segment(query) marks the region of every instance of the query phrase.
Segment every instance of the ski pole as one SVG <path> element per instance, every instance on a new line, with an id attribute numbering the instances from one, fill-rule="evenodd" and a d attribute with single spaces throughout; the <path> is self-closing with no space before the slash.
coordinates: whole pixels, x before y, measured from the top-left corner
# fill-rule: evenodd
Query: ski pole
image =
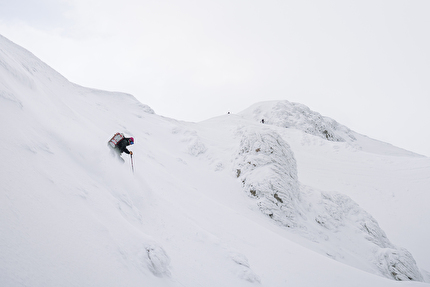
<path id="1" fill-rule="evenodd" d="M 131 164 L 133 173 L 134 173 L 134 169 L 133 162 L 132 154 L 130 155 L 131 159 Z"/>

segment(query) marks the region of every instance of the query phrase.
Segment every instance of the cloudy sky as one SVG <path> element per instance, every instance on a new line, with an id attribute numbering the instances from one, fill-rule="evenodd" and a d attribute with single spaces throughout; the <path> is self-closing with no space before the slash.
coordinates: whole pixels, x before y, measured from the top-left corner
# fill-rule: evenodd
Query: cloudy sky
<path id="1" fill-rule="evenodd" d="M 330 117 L 360 133 L 430 157 L 430 0 L 363 0 L 359 1 L 343 0 L 260 0 L 120 0 L 0 0 L 0 34 L 29 50 L 72 82 L 88 87 L 130 93 L 161 115 L 187 121 L 199 121 L 230 112 L 239 112 L 257 102 L 268 100 L 287 100 L 304 104 L 323 115 Z"/>

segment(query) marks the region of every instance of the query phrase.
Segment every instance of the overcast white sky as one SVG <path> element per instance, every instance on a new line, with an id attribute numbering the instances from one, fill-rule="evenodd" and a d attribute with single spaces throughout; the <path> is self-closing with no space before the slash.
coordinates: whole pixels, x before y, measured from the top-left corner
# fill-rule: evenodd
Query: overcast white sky
<path id="1" fill-rule="evenodd" d="M 360 133 L 430 157 L 430 0 L 374 0 L 370 1 L 330 0 L 266 0 L 262 1 L 248 0 L 170 0 L 0 0 L 0 34 L 29 50 L 34 54 L 74 83 L 93 88 L 131 93 L 142 102 L 152 107 L 157 114 L 187 121 L 199 121 L 230 112 L 236 113 L 257 102 L 268 100 L 287 100 L 304 104 L 323 115 L 330 117 Z"/>

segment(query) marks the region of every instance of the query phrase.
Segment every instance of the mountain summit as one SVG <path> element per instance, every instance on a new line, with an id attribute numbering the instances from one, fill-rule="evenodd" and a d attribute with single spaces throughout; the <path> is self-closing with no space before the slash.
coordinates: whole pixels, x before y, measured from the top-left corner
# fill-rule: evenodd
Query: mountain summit
<path id="1" fill-rule="evenodd" d="M 264 123 L 287 128 L 294 128 L 309 134 L 317 136 L 331 141 L 340 142 L 352 142 L 356 139 L 350 129 L 337 123 L 335 120 L 323 116 L 316 112 L 312 111 L 304 105 L 297 103 L 293 103 L 286 101 L 272 101 L 268 102 L 260 103 L 255 104 L 241 113 L 244 117 L 256 120 L 261 119 Z"/>
<path id="2" fill-rule="evenodd" d="M 0 194 L 0 286 L 351 286 L 428 286 L 430 265 L 428 221 L 430 159 L 359 134 L 301 104 L 279 101 L 258 103 L 238 114 L 225 115 L 197 123 L 182 122 L 157 115 L 152 109 L 129 94 L 100 91 L 73 84 L 29 52 L 0 36 L 1 187 Z M 133 146 L 134 174 L 129 156 L 123 155 L 125 164 L 112 157 L 106 143 L 117 131 L 136 139 Z"/>

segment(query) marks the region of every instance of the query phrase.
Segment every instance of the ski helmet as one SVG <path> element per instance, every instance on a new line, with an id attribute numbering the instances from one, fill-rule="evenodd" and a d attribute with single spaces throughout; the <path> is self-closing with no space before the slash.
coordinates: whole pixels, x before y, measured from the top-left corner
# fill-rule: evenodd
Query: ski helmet
<path id="1" fill-rule="evenodd" d="M 134 139 L 135 138 L 131 137 L 129 138 L 129 142 L 131 145 L 134 144 Z"/>

